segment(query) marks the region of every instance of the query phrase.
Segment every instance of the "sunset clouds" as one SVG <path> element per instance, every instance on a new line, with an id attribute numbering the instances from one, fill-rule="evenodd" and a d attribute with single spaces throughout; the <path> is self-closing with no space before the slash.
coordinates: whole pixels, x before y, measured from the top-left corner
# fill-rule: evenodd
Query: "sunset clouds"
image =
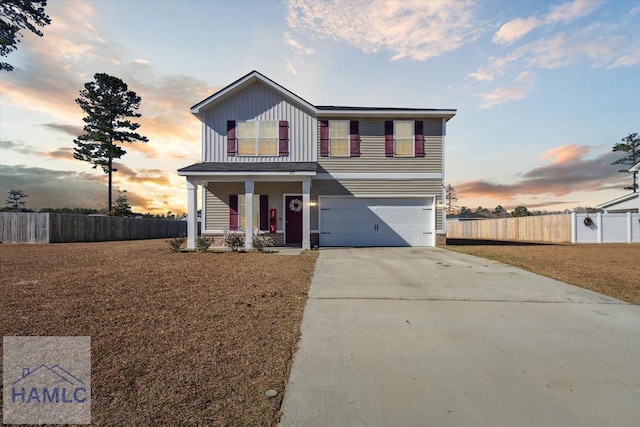
<path id="1" fill-rule="evenodd" d="M 573 0 L 575 1 L 550 6 L 547 13 L 538 16 L 518 17 L 502 24 L 493 36 L 492 42 L 502 47 L 489 57 L 486 65 L 468 74 L 470 78 L 479 82 L 488 82 L 509 79 L 514 73 L 521 74 L 524 70 L 531 73 L 539 70 L 550 70 L 582 64 L 592 67 L 609 69 L 618 67 L 629 66 L 640 63 L 640 47 L 638 36 L 638 20 L 632 18 L 633 10 L 629 11 L 621 21 L 608 19 L 581 25 L 568 25 L 594 14 L 603 6 L 604 2 L 592 0 Z M 481 108 L 490 108 L 505 102 L 522 99 L 534 88 L 534 84 L 520 85 L 500 86 L 487 93 L 479 94 L 482 99 Z"/>
<path id="2" fill-rule="evenodd" d="M 125 47 L 104 38 L 110 31 L 94 18 L 96 11 L 90 2 L 75 1 L 57 4 L 49 10 L 53 22 L 46 29 L 44 38 L 26 37 L 20 49 L 22 60 L 12 73 L 4 74 L 1 89 L 3 100 L 47 115 L 55 120 L 40 124 L 42 128 L 51 132 L 48 140 L 37 140 L 26 142 L 2 141 L 4 150 L 65 162 L 58 165 L 47 163 L 47 167 L 70 168 L 87 171 L 78 173 L 42 168 L 15 167 L 3 170 L 2 191 L 10 183 L 21 184 L 27 193 L 35 193 L 46 188 L 46 195 L 33 194 L 28 201 L 35 203 L 42 198 L 43 203 L 60 203 L 63 199 L 53 197 L 61 191 L 52 191 L 47 184 L 40 182 L 48 176 L 56 176 L 55 182 L 64 183 L 67 192 L 74 193 L 74 197 L 68 202 L 79 208 L 83 199 L 89 203 L 88 192 L 97 191 L 94 198 L 102 199 L 107 190 L 97 190 L 103 180 L 100 171 L 91 169 L 90 165 L 73 159 L 73 139 L 82 134 L 82 112 L 75 102 L 85 82 L 92 80 L 95 71 L 111 73 L 126 82 L 142 99 L 139 132 L 149 137 L 150 143 L 123 144 L 123 148 L 129 153 L 122 158 L 121 173 L 113 175 L 117 186 L 128 190 L 128 196 L 135 209 L 141 210 L 158 207 L 160 212 L 166 212 L 165 200 L 178 200 L 182 197 L 181 179 L 170 180 L 167 176 L 185 164 L 199 159 L 200 133 L 198 121 L 189 112 L 190 105 L 216 90 L 203 81 L 187 76 L 158 73 L 147 60 L 130 58 Z M 174 194 L 158 203 L 146 201 L 144 194 L 155 199 L 149 192 L 149 185 L 161 186 L 163 193 Z M 130 162 L 136 164 L 157 162 L 158 166 L 169 167 L 168 172 L 156 168 L 132 168 L 124 165 Z M 68 145 L 51 147 L 65 139 Z M 181 204 L 169 208 L 175 211 L 182 210 Z M 93 183 L 82 183 L 91 176 Z M 3 163 L 8 156 L 8 152 L 3 157 Z"/>
<path id="3" fill-rule="evenodd" d="M 625 178 L 616 174 L 618 168 L 610 164 L 619 157 L 613 152 L 602 152 L 593 157 L 588 157 L 594 147 L 570 144 L 549 150 L 540 156 L 547 163 L 529 170 L 523 173 L 515 180 L 509 183 L 496 183 L 483 180 L 463 182 L 454 186 L 458 194 L 471 198 L 487 198 L 506 206 L 526 197 L 537 196 L 544 196 L 546 203 L 536 203 L 537 207 L 559 204 L 559 198 L 575 192 L 607 190 L 617 186 L 621 188 L 620 183 Z"/>
<path id="4" fill-rule="evenodd" d="M 364 51 L 373 53 L 381 51 L 389 52 L 392 60 L 407 58 L 418 60 L 425 60 L 455 49 L 474 39 L 476 32 L 473 22 L 472 1 L 396 1 L 382 2 L 335 0 L 320 2 L 312 0 L 289 0 L 287 21 L 291 29 L 296 31 L 297 35 L 335 39 L 343 41 Z M 299 43 L 289 36 L 289 41 L 297 50 Z"/>
<path id="5" fill-rule="evenodd" d="M 82 134 L 83 113 L 75 102 L 83 85 L 99 72 L 117 76 L 142 98 L 139 132 L 149 138 L 149 143 L 124 144 L 127 154 L 117 161 L 113 190 L 125 190 L 136 212 L 184 212 L 186 204 L 185 181 L 175 171 L 201 159 L 202 124 L 189 111 L 191 106 L 254 69 L 311 102 L 319 104 L 458 109 L 458 115 L 448 123 L 445 150 L 447 182 L 456 186 L 461 204 L 514 203 L 536 206 L 596 204 L 619 196 L 626 177 L 611 166 L 610 146 L 638 127 L 640 89 L 640 6 L 626 1 L 556 0 L 545 2 L 463 1 L 389 1 L 307 0 L 220 2 L 183 1 L 143 2 L 98 2 L 86 0 L 49 1 L 46 9 L 52 20 L 41 38 L 27 33 L 17 50 L 7 58 L 16 70 L 0 75 L 0 196 L 14 187 L 29 194 L 29 207 L 98 207 L 106 202 L 106 174 L 73 157 L 73 139 Z M 239 17 L 251 17 L 249 24 L 241 25 Z"/>

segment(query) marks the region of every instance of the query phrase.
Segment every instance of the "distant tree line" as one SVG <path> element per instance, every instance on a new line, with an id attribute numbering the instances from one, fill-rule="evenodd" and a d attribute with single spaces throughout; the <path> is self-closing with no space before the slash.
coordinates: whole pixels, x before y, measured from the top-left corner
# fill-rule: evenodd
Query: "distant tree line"
<path id="1" fill-rule="evenodd" d="M 128 217 L 136 217 L 166 219 L 180 219 L 186 216 L 184 213 L 178 214 L 168 211 L 164 214 L 139 213 L 133 212 L 128 200 L 125 190 L 118 190 L 119 195 L 110 212 L 105 209 L 85 208 L 73 208 L 67 207 L 57 208 L 45 207 L 38 210 L 39 213 L 59 213 L 83 215 L 98 214 L 103 214 L 111 216 Z M 0 212 L 36 212 L 26 207 L 26 203 L 23 199 L 30 197 L 21 190 L 11 189 L 5 201 L 5 206 L 0 208 Z"/>
<path id="2" fill-rule="evenodd" d="M 602 212 L 599 209 L 591 207 L 585 207 L 579 206 L 572 209 L 568 209 L 552 211 L 546 210 L 530 210 L 525 206 L 521 205 L 516 207 L 510 212 L 501 205 L 497 205 L 493 210 L 480 206 L 473 210 L 463 205 L 459 210 L 454 213 L 466 215 L 473 213 L 488 218 L 501 218 L 516 217 L 533 216 L 559 214 L 565 214 L 573 212 L 580 213 L 593 213 Z"/>

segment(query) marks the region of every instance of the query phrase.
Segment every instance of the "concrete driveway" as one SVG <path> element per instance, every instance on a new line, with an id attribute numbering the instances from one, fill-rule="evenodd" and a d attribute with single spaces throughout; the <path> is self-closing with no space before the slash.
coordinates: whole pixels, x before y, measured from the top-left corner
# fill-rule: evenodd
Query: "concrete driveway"
<path id="1" fill-rule="evenodd" d="M 281 426 L 639 426 L 640 420 L 640 307 L 488 260 L 432 248 L 375 248 L 367 249 L 327 249 L 320 252 L 302 324 L 302 334 L 284 399 Z"/>

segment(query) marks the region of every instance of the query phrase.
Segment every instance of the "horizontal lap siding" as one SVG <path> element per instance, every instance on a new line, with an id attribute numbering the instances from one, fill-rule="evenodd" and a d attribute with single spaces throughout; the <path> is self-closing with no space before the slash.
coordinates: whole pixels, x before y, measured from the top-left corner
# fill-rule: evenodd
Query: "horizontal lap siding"
<path id="1" fill-rule="evenodd" d="M 323 195 L 332 196 L 348 196 L 363 197 L 372 195 L 417 196 L 436 196 L 436 205 L 441 201 L 441 180 L 388 180 L 384 181 L 378 180 L 344 180 L 339 182 L 334 180 L 318 180 L 313 182 L 311 190 L 311 200 L 318 200 L 318 197 Z M 317 209 L 311 209 L 311 229 L 318 229 L 318 222 Z M 442 209 L 436 209 L 436 229 L 442 229 Z"/>
<path id="2" fill-rule="evenodd" d="M 218 230 L 223 230 L 229 227 L 229 195 L 234 194 L 244 194 L 245 188 L 243 182 L 235 182 L 231 183 L 209 183 L 206 195 L 206 208 L 205 231 Z M 255 182 L 254 195 L 267 195 L 269 200 L 269 209 L 276 209 L 278 218 L 278 230 L 283 229 L 284 225 L 282 221 L 283 215 L 283 193 L 292 194 L 301 194 L 302 190 L 302 184 L 297 182 L 287 182 L 283 183 L 271 182 Z"/>
<path id="3" fill-rule="evenodd" d="M 321 157 L 318 150 L 318 161 L 321 167 L 319 172 L 342 173 L 372 172 L 387 173 L 399 172 L 406 173 L 443 173 L 442 165 L 443 157 L 442 119 L 428 119 L 424 120 L 425 157 L 405 157 L 391 158 L 385 156 L 384 131 L 384 120 L 363 119 L 359 121 L 360 145 L 360 157 L 351 158 L 347 157 Z"/>
<path id="4" fill-rule="evenodd" d="M 244 194 L 244 182 L 233 183 L 211 183 L 207 186 L 205 210 L 206 217 L 204 221 L 206 231 L 213 230 L 223 230 L 229 227 L 229 195 L 234 194 Z"/>
<path id="5" fill-rule="evenodd" d="M 256 83 L 243 90 L 214 108 L 205 112 L 203 116 L 204 135 L 203 154 L 203 162 L 309 162 L 316 161 L 316 138 L 317 120 L 302 106 L 292 103 L 275 91 L 262 83 Z M 226 140 L 228 120 L 245 121 L 261 120 L 268 121 L 276 121 L 285 120 L 289 122 L 289 156 L 228 156 Z"/>

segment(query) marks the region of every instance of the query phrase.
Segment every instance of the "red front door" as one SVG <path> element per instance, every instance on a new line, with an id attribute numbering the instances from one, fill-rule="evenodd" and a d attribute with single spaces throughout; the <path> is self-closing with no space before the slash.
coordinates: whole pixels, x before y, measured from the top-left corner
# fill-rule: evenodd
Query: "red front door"
<path id="1" fill-rule="evenodd" d="M 302 243 L 302 196 L 285 196 L 285 217 L 286 225 L 285 223 L 286 243 L 289 244 Z"/>

